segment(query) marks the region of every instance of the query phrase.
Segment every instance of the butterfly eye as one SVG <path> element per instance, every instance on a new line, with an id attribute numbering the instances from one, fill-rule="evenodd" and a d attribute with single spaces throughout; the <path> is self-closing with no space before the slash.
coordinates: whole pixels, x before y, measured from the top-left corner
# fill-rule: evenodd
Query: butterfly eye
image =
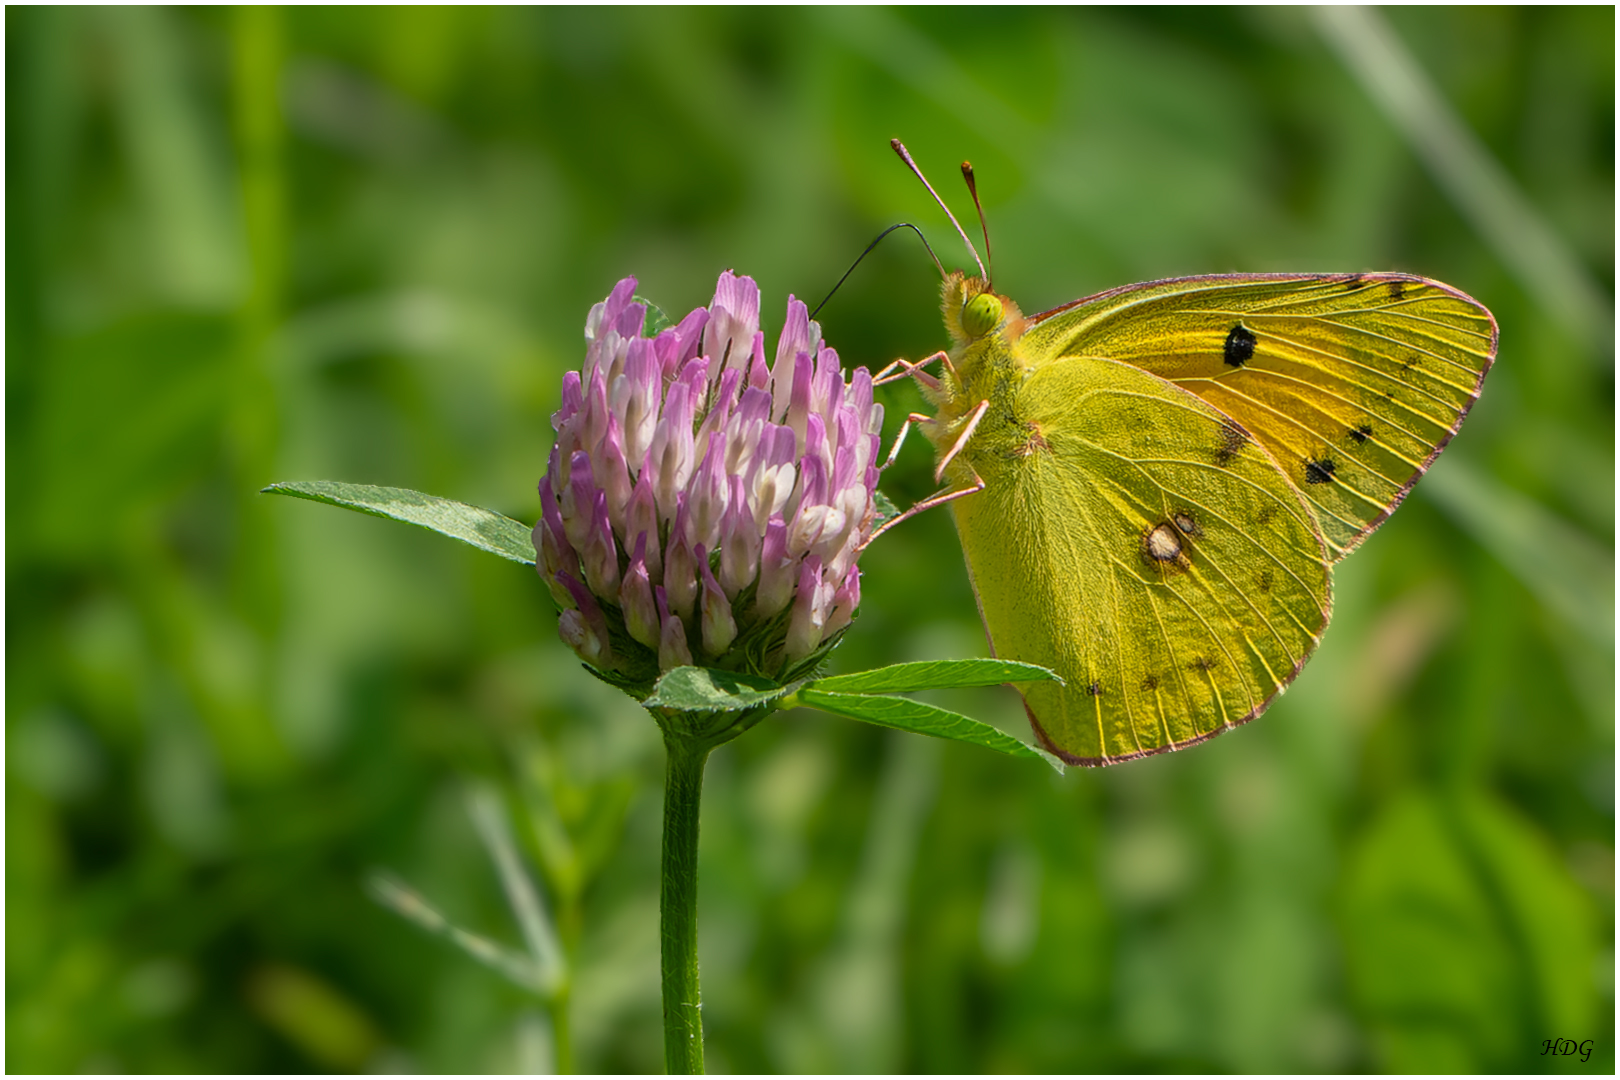
<path id="1" fill-rule="evenodd" d="M 974 297 L 964 306 L 961 319 L 964 332 L 970 338 L 977 338 L 995 329 L 1001 322 L 1003 315 L 1003 305 L 999 298 L 990 293 L 981 293 Z"/>

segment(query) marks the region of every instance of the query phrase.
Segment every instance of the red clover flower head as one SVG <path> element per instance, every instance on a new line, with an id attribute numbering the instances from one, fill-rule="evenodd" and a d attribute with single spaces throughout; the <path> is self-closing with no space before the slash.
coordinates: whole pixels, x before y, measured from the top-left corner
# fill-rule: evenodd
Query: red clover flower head
<path id="1" fill-rule="evenodd" d="M 561 609 L 559 633 L 584 661 L 617 683 L 646 686 L 663 670 L 694 663 L 785 679 L 814 665 L 848 625 L 859 602 L 858 553 L 872 533 L 882 406 L 873 402 L 873 379 L 860 367 L 846 383 L 836 351 L 825 346 L 803 303 L 789 296 L 785 326 L 767 365 L 758 289 L 752 278 L 721 274 L 712 304 L 647 337 L 647 307 L 634 299 L 635 278 L 624 278 L 587 316 L 585 364 L 564 376 L 560 409 L 551 418 L 557 436 L 540 489 L 543 512 L 533 531 L 538 571 Z"/>

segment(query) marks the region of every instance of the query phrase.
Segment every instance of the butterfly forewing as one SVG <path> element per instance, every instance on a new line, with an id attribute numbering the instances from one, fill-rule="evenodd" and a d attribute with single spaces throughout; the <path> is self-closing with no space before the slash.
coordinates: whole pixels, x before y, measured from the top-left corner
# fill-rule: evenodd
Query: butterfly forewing
<path id="1" fill-rule="evenodd" d="M 997 655 L 1051 666 L 1067 685 L 1037 684 L 1024 689 L 1031 716 L 1047 743 L 1073 763 L 1102 764 L 1188 745 L 1253 717 L 1293 678 L 1319 639 L 1329 608 L 1328 560 L 1309 510 L 1268 453 L 1227 417 L 1196 396 L 1144 371 L 1113 361 L 1079 359 L 1038 367 L 1018 390 L 1005 423 L 996 423 L 967 449 L 968 464 L 986 480 L 986 488 L 953 504 L 987 629 Z"/>
<path id="2" fill-rule="evenodd" d="M 1172 381 L 1219 408 L 1253 434 L 1315 509 L 1333 559 L 1343 556 L 1387 516 L 1456 430 L 1475 398 L 1496 351 L 1496 326 L 1488 311 L 1469 297 L 1436 282 L 1403 274 L 1328 275 L 1218 275 L 1155 282 L 1112 290 L 1033 318 L 1018 344 L 1032 366 L 1067 357 L 1102 357 L 1130 364 Z"/>

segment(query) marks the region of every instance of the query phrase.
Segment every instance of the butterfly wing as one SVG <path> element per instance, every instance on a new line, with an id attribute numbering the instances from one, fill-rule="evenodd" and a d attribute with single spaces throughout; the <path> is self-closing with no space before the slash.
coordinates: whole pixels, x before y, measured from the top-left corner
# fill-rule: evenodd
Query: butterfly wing
<path id="1" fill-rule="evenodd" d="M 1198 395 L 1237 421 L 1267 449 L 1317 513 L 1333 559 L 1341 558 L 1387 517 L 1454 433 L 1475 399 L 1496 351 L 1497 327 L 1487 308 L 1439 282 L 1398 274 L 1330 275 L 1218 275 L 1167 280 L 1114 289 L 1031 318 L 1019 344 L 1033 363 L 1069 356 L 1106 357 L 1142 368 Z"/>
<path id="2" fill-rule="evenodd" d="M 1036 683 L 1023 689 L 1033 723 L 1047 745 L 1071 763 L 1099 765 L 1178 748 L 1214 735 L 1254 716 L 1293 678 L 1319 639 L 1329 611 L 1328 558 L 1307 507 L 1269 454 L 1227 417 L 1195 395 L 1137 368 L 1107 360 L 1071 359 L 1038 367 L 1018 389 L 1007 424 L 996 424 L 964 452 L 987 486 L 952 504 L 986 628 L 997 655 L 1049 666 L 1067 684 Z"/>

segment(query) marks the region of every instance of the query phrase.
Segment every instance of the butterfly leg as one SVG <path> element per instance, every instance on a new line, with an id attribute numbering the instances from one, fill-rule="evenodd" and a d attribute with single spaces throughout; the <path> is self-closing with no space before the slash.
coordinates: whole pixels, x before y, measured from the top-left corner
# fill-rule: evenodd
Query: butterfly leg
<path id="1" fill-rule="evenodd" d="M 905 420 L 892 445 L 891 451 L 887 458 L 880 468 L 880 472 L 887 470 L 895 461 L 902 445 L 914 424 L 930 422 L 934 418 L 918 413 L 911 413 Z"/>
<path id="2" fill-rule="evenodd" d="M 926 510 L 955 500 L 982 490 L 986 486 L 985 481 L 974 472 L 971 486 L 961 489 L 938 493 L 914 505 L 882 525 L 857 550 L 862 551 L 885 532 L 907 519 Z"/>
<path id="3" fill-rule="evenodd" d="M 921 369 L 938 359 L 950 370 L 949 356 L 943 351 L 934 354 L 915 364 L 903 359 L 897 359 L 874 376 L 873 385 L 878 386 L 911 376 L 928 389 L 938 391 L 941 385 L 937 379 Z"/>
<path id="4" fill-rule="evenodd" d="M 973 412 L 957 441 L 941 461 L 936 471 L 936 483 L 942 479 L 944 469 L 960 451 L 972 434 L 988 407 L 988 401 L 983 401 Z M 909 414 L 898 433 L 888 456 L 879 471 L 884 471 L 894 463 L 905 439 L 914 425 L 933 421 L 935 418 L 916 412 Z"/>
<path id="5" fill-rule="evenodd" d="M 939 493 L 916 504 L 879 527 L 859 550 L 862 550 L 880 535 L 901 522 L 923 511 L 984 489 L 986 482 L 969 465 L 972 481 L 968 487 Z M 936 481 L 941 480 L 945 469 L 967 443 L 989 406 L 989 400 L 980 402 L 968 419 L 956 441 L 942 459 L 936 471 Z M 884 468 L 893 462 L 901 442 L 913 424 L 932 420 L 933 418 L 913 413 L 907 419 L 896 439 L 895 445 Z"/>
<path id="6" fill-rule="evenodd" d="M 895 381 L 904 375 L 897 376 L 893 373 L 903 366 L 911 366 L 908 362 L 902 359 L 897 359 L 884 367 L 878 372 L 874 374 L 873 379 L 874 386 Z"/>
<path id="7" fill-rule="evenodd" d="M 990 401 L 987 399 L 980 402 L 970 415 L 959 436 L 948 452 L 941 457 L 935 473 L 936 482 L 941 481 L 947 467 L 963 448 L 970 438 L 989 407 Z"/>

